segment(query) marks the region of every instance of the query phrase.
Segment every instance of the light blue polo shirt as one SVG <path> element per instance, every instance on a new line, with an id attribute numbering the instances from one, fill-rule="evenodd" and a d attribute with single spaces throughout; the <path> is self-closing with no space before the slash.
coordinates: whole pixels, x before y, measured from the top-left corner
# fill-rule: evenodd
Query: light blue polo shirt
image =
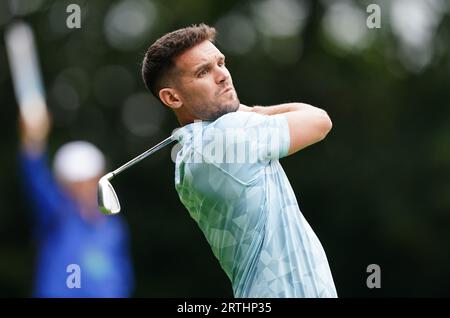
<path id="1" fill-rule="evenodd" d="M 181 201 L 202 230 L 220 264 L 231 281 L 235 297 L 337 297 L 336 291 L 327 259 L 321 243 L 300 211 L 295 195 L 288 179 L 278 159 L 287 156 L 290 142 L 288 122 L 282 114 L 270 116 L 249 112 L 234 112 L 225 115 L 213 122 L 196 122 L 185 126 L 174 133 L 183 148 L 177 153 L 175 173 L 175 185 Z"/>

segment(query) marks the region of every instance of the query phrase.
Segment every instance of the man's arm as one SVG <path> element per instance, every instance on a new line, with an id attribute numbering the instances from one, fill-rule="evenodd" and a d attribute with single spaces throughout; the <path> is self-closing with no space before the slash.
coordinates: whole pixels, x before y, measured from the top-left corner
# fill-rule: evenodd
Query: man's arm
<path id="1" fill-rule="evenodd" d="M 254 107 L 250 107 L 243 104 L 240 104 L 238 111 L 251 112 L 253 112 Z"/>
<path id="2" fill-rule="evenodd" d="M 24 188 L 30 201 L 32 210 L 37 222 L 38 228 L 45 229 L 47 225 L 52 224 L 53 220 L 58 216 L 60 212 L 65 210 L 60 208 L 65 204 L 62 194 L 57 184 L 54 179 L 47 162 L 47 158 L 45 149 L 50 128 L 50 119 L 47 112 L 46 116 L 41 120 L 29 123 L 23 120 L 23 118 L 19 117 L 19 129 L 21 145 L 19 158 L 20 160 L 21 174 Z"/>
<path id="3" fill-rule="evenodd" d="M 302 103 L 289 103 L 272 106 L 263 107 L 259 106 L 252 107 L 252 111 L 260 114 L 267 115 L 283 114 L 286 118 L 289 126 L 290 140 L 290 145 L 288 155 L 292 154 L 324 139 L 332 127 L 332 123 L 326 111 L 310 105 Z M 249 111 L 248 107 L 245 111 Z"/>
<path id="4" fill-rule="evenodd" d="M 21 145 L 21 150 L 29 156 L 32 157 L 37 157 L 42 156 L 45 150 L 47 142 L 47 138 L 50 130 L 51 122 L 49 114 L 46 111 L 45 115 L 40 120 L 36 120 L 32 122 L 28 123 L 19 115 L 19 129 Z"/>

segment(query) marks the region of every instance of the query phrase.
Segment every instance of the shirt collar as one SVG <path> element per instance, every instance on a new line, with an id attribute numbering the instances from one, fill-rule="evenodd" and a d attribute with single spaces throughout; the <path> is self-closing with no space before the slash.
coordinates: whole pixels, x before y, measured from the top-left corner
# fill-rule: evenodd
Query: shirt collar
<path id="1" fill-rule="evenodd" d="M 193 135 L 197 133 L 198 135 L 198 133 L 202 134 L 203 133 L 203 129 L 207 127 L 207 126 L 213 122 L 209 121 L 196 120 L 195 122 L 186 125 L 182 127 L 177 129 L 173 134 L 174 139 L 183 144 L 192 139 Z"/>

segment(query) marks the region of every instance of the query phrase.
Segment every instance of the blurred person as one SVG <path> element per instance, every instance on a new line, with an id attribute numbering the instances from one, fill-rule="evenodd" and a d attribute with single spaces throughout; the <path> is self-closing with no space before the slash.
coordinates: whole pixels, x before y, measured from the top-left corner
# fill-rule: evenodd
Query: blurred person
<path id="1" fill-rule="evenodd" d="M 302 103 L 291 103 L 265 107 L 259 106 L 249 107 L 240 103 L 230 74 L 225 64 L 225 57 L 214 44 L 215 28 L 202 24 L 177 30 L 162 36 L 149 47 L 143 60 L 142 75 L 147 88 L 166 106 L 173 111 L 182 127 L 175 132 L 175 137 L 180 143 L 182 148 L 177 154 L 175 169 L 175 185 L 181 201 L 203 232 L 221 266 L 231 281 L 235 297 L 338 297 L 325 252 L 320 242 L 301 212 L 293 190 L 279 160 L 324 139 L 332 127 L 331 119 L 324 110 Z M 237 148 L 247 152 L 234 153 Z"/>
<path id="2" fill-rule="evenodd" d="M 37 257 L 33 296 L 38 297 L 129 297 L 132 291 L 133 281 L 132 266 L 129 249 L 128 234 L 125 222 L 120 216 L 106 217 L 97 209 L 97 182 L 104 173 L 105 161 L 103 154 L 93 145 L 85 141 L 76 141 L 65 144 L 56 152 L 52 172 L 47 163 L 46 145 L 50 126 L 48 113 L 44 119 L 28 123 L 20 117 L 20 136 L 21 140 L 20 159 L 23 182 L 26 193 L 30 200 L 33 216 L 34 241 L 37 246 Z M 77 274 L 71 264 L 78 266 L 79 271 Z M 79 278 L 79 282 L 69 282 Z"/>

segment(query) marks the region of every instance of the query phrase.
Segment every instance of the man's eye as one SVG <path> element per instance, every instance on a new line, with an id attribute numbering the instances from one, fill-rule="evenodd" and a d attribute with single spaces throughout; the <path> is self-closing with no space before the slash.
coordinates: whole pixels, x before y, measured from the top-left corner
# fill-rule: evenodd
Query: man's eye
<path id="1" fill-rule="evenodd" d="M 217 64 L 221 67 L 225 65 L 225 62 L 223 61 L 221 61 Z"/>
<path id="2" fill-rule="evenodd" d="M 209 70 L 205 69 L 203 70 L 198 73 L 198 77 L 201 77 L 207 74 L 208 71 Z"/>

